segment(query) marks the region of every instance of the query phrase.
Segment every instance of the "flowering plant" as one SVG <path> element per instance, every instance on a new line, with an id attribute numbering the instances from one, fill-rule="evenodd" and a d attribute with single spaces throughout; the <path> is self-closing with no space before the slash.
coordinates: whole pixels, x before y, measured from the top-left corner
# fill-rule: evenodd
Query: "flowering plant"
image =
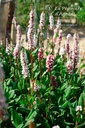
<path id="1" fill-rule="evenodd" d="M 78 43 L 79 39 L 77 34 L 74 35 L 74 46 L 72 50 L 69 45 L 69 49 L 67 45 L 69 42 L 69 36 L 67 36 L 67 41 L 66 39 L 65 48 L 63 45 L 63 52 L 61 52 L 61 51 L 62 36 L 63 32 L 60 28 L 61 23 L 59 18 L 59 28 L 56 24 L 56 32 L 53 26 L 52 28 L 53 34 L 52 42 L 51 39 L 47 39 L 47 46 L 48 47 L 44 48 L 44 41 L 45 39 L 44 34 L 45 16 L 44 11 L 41 15 L 40 23 L 37 32 L 35 30 L 34 17 L 34 13 L 33 7 L 30 14 L 30 19 L 29 26 L 27 34 L 28 36 L 28 41 L 25 43 L 28 43 L 28 47 L 24 48 L 22 44 L 20 27 L 18 25 L 17 31 L 18 41 L 18 45 L 9 52 L 11 53 L 4 52 L 5 48 L 2 46 L 0 50 L 0 61 L 2 62 L 5 76 L 3 81 L 3 85 L 5 94 L 7 100 L 6 101 L 8 105 L 8 119 L 4 124 L 4 121 L 0 118 L 3 122 L 2 121 L 1 125 L 3 128 L 7 127 L 18 128 L 27 128 L 29 125 L 29 128 L 50 128 L 54 127 L 67 128 L 72 128 L 82 124 L 85 120 L 85 75 L 81 73 L 81 69 L 84 65 L 78 67 L 79 51 Z M 36 35 L 36 46 L 35 44 L 34 35 Z M 56 48 L 56 43 L 57 45 L 57 52 L 55 52 Z M 53 16 L 49 20 L 53 20 Z M 52 27 L 52 22 L 50 21 L 50 22 Z"/>

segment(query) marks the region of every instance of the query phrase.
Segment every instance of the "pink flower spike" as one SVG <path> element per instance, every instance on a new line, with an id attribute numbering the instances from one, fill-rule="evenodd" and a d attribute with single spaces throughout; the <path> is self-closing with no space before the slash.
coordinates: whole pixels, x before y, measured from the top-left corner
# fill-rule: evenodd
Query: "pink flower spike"
<path id="1" fill-rule="evenodd" d="M 48 55 L 46 61 L 46 67 L 48 72 L 51 72 L 53 68 L 54 64 L 54 56 L 52 55 Z"/>
<path id="2" fill-rule="evenodd" d="M 73 71 L 73 65 L 71 61 L 67 61 L 66 66 L 69 74 L 71 74 Z"/>
<path id="3" fill-rule="evenodd" d="M 43 48 L 40 48 L 38 51 L 38 59 L 39 61 L 43 59 Z"/>

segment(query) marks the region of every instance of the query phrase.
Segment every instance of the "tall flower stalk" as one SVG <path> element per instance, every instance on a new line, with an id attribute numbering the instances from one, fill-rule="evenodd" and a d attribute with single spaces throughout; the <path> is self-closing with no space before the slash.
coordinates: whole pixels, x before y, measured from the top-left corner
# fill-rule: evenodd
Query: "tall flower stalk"
<path id="1" fill-rule="evenodd" d="M 54 28 L 54 18 L 52 14 L 49 16 L 50 28 L 50 30 L 53 30 Z"/>
<path id="2" fill-rule="evenodd" d="M 45 20 L 45 13 L 43 11 L 40 16 L 40 20 L 39 27 L 39 32 L 42 32 L 43 28 L 44 30 Z"/>
<path id="3" fill-rule="evenodd" d="M 44 57 L 43 52 L 43 48 L 41 48 L 43 47 L 39 48 L 38 53 L 38 58 L 40 69 L 40 79 L 42 75 L 42 65 L 41 61 L 43 58 Z"/>
<path id="4" fill-rule="evenodd" d="M 73 38 L 73 40 L 74 38 L 72 51 L 70 57 L 72 60 L 74 67 L 74 68 L 78 65 L 79 57 L 79 44 L 78 46 L 79 42 L 79 37 L 77 33 L 75 33 Z"/>
<path id="5" fill-rule="evenodd" d="M 32 7 L 30 14 L 30 18 L 28 27 L 27 36 L 29 49 L 33 50 L 32 49 L 34 48 L 33 35 L 34 37 L 35 27 L 35 12 L 33 8 Z"/>
<path id="6" fill-rule="evenodd" d="M 70 48 L 69 44 L 70 42 L 71 34 L 68 34 L 66 38 L 65 46 L 65 50 L 67 54 L 69 54 Z"/>
<path id="7" fill-rule="evenodd" d="M 16 45 L 14 49 L 13 56 L 14 54 L 14 58 L 18 58 L 19 56 L 19 54 L 21 46 L 21 28 L 16 19 L 16 18 L 15 16 L 13 20 L 17 31 L 17 41 Z"/>
<path id="8" fill-rule="evenodd" d="M 27 58 L 26 52 L 23 50 L 22 49 L 20 56 L 22 68 L 22 73 L 24 78 L 27 78 L 29 75 L 28 63 Z"/>
<path id="9" fill-rule="evenodd" d="M 57 41 L 58 45 L 58 53 L 59 53 L 61 41 L 62 41 L 62 30 L 59 30 Z"/>
<path id="10" fill-rule="evenodd" d="M 42 38 L 44 34 L 43 31 L 45 23 L 45 13 L 43 11 L 40 16 L 40 19 L 38 31 L 39 41 L 40 39 L 39 43 L 40 44 L 38 45 L 43 47 L 42 40 L 44 38 Z"/>

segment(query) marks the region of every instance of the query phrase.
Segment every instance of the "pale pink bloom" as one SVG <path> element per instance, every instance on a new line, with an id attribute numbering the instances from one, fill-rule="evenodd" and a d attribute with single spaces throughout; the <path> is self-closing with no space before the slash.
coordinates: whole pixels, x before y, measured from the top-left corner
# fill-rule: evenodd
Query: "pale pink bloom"
<path id="1" fill-rule="evenodd" d="M 78 42 L 79 38 L 78 34 L 74 34 L 73 40 L 74 39 L 72 51 L 70 56 L 73 62 L 74 66 L 74 69 L 77 65 L 79 60 L 79 49 Z"/>
<path id="2" fill-rule="evenodd" d="M 53 39 L 53 43 L 57 42 L 56 41 L 56 36 L 58 33 L 58 31 L 56 27 L 54 30 Z"/>
<path id="3" fill-rule="evenodd" d="M 73 71 L 73 65 L 71 61 L 67 61 L 66 66 L 69 74 L 71 74 Z"/>
<path id="4" fill-rule="evenodd" d="M 66 52 L 69 53 L 70 47 L 69 48 L 70 37 L 71 39 L 71 34 L 68 34 L 66 38 L 65 47 Z"/>
<path id="5" fill-rule="evenodd" d="M 43 58 L 43 48 L 39 48 L 38 53 L 38 60 L 42 60 Z"/>
<path id="6" fill-rule="evenodd" d="M 54 28 L 54 18 L 52 14 L 49 16 L 50 28 L 52 31 Z"/>
<path id="7" fill-rule="evenodd" d="M 17 29 L 16 27 L 17 31 L 17 40 L 21 40 L 21 29 L 20 25 L 17 25 Z"/>
<path id="8" fill-rule="evenodd" d="M 37 102 L 36 103 L 36 99 L 33 103 L 35 106 Z"/>
<path id="9" fill-rule="evenodd" d="M 28 63 L 27 58 L 26 52 L 23 50 L 22 49 L 20 56 L 22 68 L 22 73 L 24 78 L 27 78 L 29 75 Z"/>
<path id="10" fill-rule="evenodd" d="M 79 40 L 79 36 L 76 32 L 73 37 L 73 39 L 78 41 Z"/>
<path id="11" fill-rule="evenodd" d="M 40 88 L 35 82 L 34 84 L 34 91 L 36 92 L 40 90 Z"/>
<path id="12" fill-rule="evenodd" d="M 39 32 L 41 32 L 43 30 L 45 23 L 45 14 L 46 13 L 42 12 L 40 18 L 39 28 Z"/>
<path id="13" fill-rule="evenodd" d="M 77 106 L 76 109 L 76 111 L 82 111 L 82 106 Z"/>
<path id="14" fill-rule="evenodd" d="M 16 17 L 14 17 L 13 20 L 15 27 L 16 28 L 18 24 Z"/>
<path id="15" fill-rule="evenodd" d="M 60 56 L 62 57 L 65 53 L 65 49 L 62 47 L 61 46 L 59 53 Z"/>
<path id="16" fill-rule="evenodd" d="M 28 26 L 27 37 L 28 41 L 29 49 L 34 48 L 34 38 L 33 40 L 34 36 L 33 38 L 34 34 L 35 24 L 35 13 L 34 9 L 31 9 L 30 16 L 29 25 Z"/>
<path id="17" fill-rule="evenodd" d="M 16 47 L 14 49 L 13 55 L 15 59 L 20 56 L 19 55 L 19 54 L 21 46 L 19 42 L 16 44 Z"/>
<path id="18" fill-rule="evenodd" d="M 6 43 L 6 54 L 7 52 L 9 56 L 10 53 L 10 44 Z"/>
<path id="19" fill-rule="evenodd" d="M 54 126 L 51 128 L 60 128 L 60 126 L 58 125 Z"/>
<path id="20" fill-rule="evenodd" d="M 61 27 L 61 20 L 62 19 L 58 18 L 56 26 L 57 29 L 60 29 Z"/>
<path id="21" fill-rule="evenodd" d="M 35 33 L 33 36 L 33 43 L 35 48 L 36 48 L 38 39 L 37 40 L 37 35 Z"/>
<path id="22" fill-rule="evenodd" d="M 54 64 L 54 56 L 52 55 L 48 55 L 46 61 L 46 67 L 48 72 L 51 72 L 53 68 Z"/>
<path id="23" fill-rule="evenodd" d="M 59 46 L 62 40 L 62 30 L 59 30 L 58 37 L 57 39 Z"/>

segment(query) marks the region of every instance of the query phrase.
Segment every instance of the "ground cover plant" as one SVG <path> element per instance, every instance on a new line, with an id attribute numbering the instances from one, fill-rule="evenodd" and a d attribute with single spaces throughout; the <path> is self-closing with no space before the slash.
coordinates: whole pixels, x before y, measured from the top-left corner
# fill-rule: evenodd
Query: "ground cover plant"
<path id="1" fill-rule="evenodd" d="M 54 22 L 54 18 L 52 14 L 49 17 L 49 25 L 45 27 L 45 13 L 43 12 L 41 13 L 40 20 L 38 27 L 36 27 L 35 16 L 35 11 L 33 7 L 29 15 L 30 16 L 27 33 L 26 46 L 23 45 L 23 41 L 20 26 L 17 21 L 16 17 L 14 17 L 14 22 L 17 32 L 17 42 L 15 47 L 10 50 L 7 46 L 6 48 L 2 45 L 0 49 L 0 60 L 1 64 L 0 73 L 0 80 L 2 81 L 0 91 L 5 93 L 0 93 L 0 123 L 1 127 L 6 128 L 8 127 L 13 128 L 70 128 L 77 128 L 85 126 L 85 75 L 80 71 L 85 65 L 81 63 L 84 60 L 79 60 L 79 37 L 77 33 L 74 33 L 73 37 L 69 34 L 67 35 L 65 43 L 61 45 L 63 41 L 62 38 L 63 30 L 62 32 L 61 20 L 58 18 L 55 26 Z M 71 48 L 69 44 L 70 38 L 73 38 L 73 47 Z M 43 44 L 46 40 L 47 46 Z M 3 67 L 3 72 L 2 70 Z M 3 89 L 2 87 L 3 84 Z"/>

